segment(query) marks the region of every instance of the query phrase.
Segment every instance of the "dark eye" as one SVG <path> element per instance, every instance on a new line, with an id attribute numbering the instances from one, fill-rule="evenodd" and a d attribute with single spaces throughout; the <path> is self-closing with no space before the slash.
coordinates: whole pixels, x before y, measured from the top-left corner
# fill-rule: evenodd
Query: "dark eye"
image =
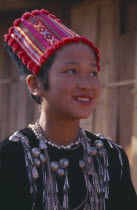
<path id="1" fill-rule="evenodd" d="M 73 74 L 77 74 L 77 71 L 74 69 L 70 69 L 66 71 L 66 73 Z"/>
<path id="2" fill-rule="evenodd" d="M 91 71 L 90 76 L 98 76 L 98 72 L 96 71 L 92 72 Z"/>

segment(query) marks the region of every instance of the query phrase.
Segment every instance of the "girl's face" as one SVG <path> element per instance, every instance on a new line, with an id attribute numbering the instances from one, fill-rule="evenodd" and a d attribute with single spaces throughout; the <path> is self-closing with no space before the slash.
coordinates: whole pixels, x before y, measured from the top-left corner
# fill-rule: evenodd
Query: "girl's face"
<path id="1" fill-rule="evenodd" d="M 95 56 L 93 52 L 90 47 L 83 43 L 74 43 L 67 45 L 60 49 L 57 53 L 54 61 L 49 72 L 49 90 L 43 91 L 43 97 L 42 108 L 46 109 L 47 116 L 53 115 L 51 116 L 57 117 L 68 120 L 78 120 L 87 118 L 95 107 L 97 100 L 100 94 L 100 82 L 98 76 L 98 68 L 97 68 Z"/>

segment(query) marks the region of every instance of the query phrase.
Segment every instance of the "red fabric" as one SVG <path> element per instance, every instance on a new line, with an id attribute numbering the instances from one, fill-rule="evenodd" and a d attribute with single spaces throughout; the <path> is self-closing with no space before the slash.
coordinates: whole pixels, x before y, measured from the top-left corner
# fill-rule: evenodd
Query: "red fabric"
<path id="1" fill-rule="evenodd" d="M 33 10 L 31 14 L 33 15 L 37 15 L 41 12 L 38 10 Z"/>
<path id="2" fill-rule="evenodd" d="M 8 41 L 8 45 L 12 47 L 14 45 L 15 41 L 13 38 L 10 38 Z"/>
<path id="3" fill-rule="evenodd" d="M 43 10 L 40 10 L 43 14 L 48 15 L 49 15 L 49 12 L 47 10 L 41 9 Z"/>
<path id="4" fill-rule="evenodd" d="M 14 27 L 10 27 L 8 33 L 11 34 L 13 33 L 14 29 Z"/>
<path id="5" fill-rule="evenodd" d="M 100 61 L 98 49 L 93 45 L 93 43 L 84 37 L 81 37 L 73 31 L 61 24 L 61 20 L 57 19 L 55 15 L 49 14 L 49 12 L 43 9 L 41 10 L 35 10 L 31 12 L 27 12 L 22 15 L 21 19 L 16 19 L 14 22 L 14 26 L 9 29 L 8 34 L 4 36 L 5 41 L 7 41 L 8 45 L 12 47 L 13 51 L 17 53 L 17 55 L 27 67 L 31 71 L 36 74 L 40 71 L 40 67 L 45 63 L 47 59 L 63 46 L 69 44 L 73 42 L 75 43 L 82 42 L 86 44 L 93 49 L 94 53 L 95 52 L 98 69 L 100 71 L 99 61 Z M 47 25 L 42 23 L 47 21 Z M 20 30 L 17 27 L 19 26 Z"/>
<path id="6" fill-rule="evenodd" d="M 10 35 L 9 34 L 5 34 L 4 37 L 4 41 L 8 42 L 9 38 L 10 40 Z"/>
<path id="7" fill-rule="evenodd" d="M 47 15 L 54 19 L 56 19 L 56 16 L 51 14 Z"/>
<path id="8" fill-rule="evenodd" d="M 30 60 L 29 56 L 23 56 L 22 59 L 23 64 L 27 66 L 27 65 Z"/>
<path id="9" fill-rule="evenodd" d="M 14 26 L 18 26 L 21 22 L 21 19 L 16 19 L 14 22 Z"/>
<path id="10" fill-rule="evenodd" d="M 24 19 L 28 19 L 31 15 L 31 13 L 29 12 L 27 12 L 23 14 L 22 18 Z"/>
<path id="11" fill-rule="evenodd" d="M 20 59 L 24 56 L 27 54 L 23 51 L 25 50 L 20 50 L 17 54 Z"/>
<path id="12" fill-rule="evenodd" d="M 14 53 L 15 52 L 18 52 L 20 48 L 20 46 L 16 43 L 15 43 L 12 48 L 13 48 Z"/>

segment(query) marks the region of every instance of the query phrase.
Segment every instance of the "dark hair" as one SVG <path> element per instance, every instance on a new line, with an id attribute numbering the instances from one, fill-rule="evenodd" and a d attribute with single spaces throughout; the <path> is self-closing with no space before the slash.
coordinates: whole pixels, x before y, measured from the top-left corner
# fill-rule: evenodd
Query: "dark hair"
<path id="1" fill-rule="evenodd" d="M 12 49 L 5 41 L 4 46 L 5 48 L 10 55 L 12 59 L 16 65 L 16 66 L 19 71 L 20 76 L 25 79 L 24 80 L 26 85 L 26 87 L 27 89 L 32 98 L 39 104 L 41 104 L 41 98 L 39 96 L 35 96 L 32 94 L 30 92 L 26 83 L 26 77 L 29 75 L 33 74 L 32 72 L 28 70 L 26 66 L 24 65 L 22 61 Z M 44 90 L 48 90 L 49 88 L 49 83 L 48 79 L 49 71 L 51 67 L 51 65 L 52 65 L 55 58 L 56 53 L 55 53 L 47 59 L 46 63 L 42 65 L 40 71 L 37 75 L 38 79 L 39 78 L 43 85 Z"/>

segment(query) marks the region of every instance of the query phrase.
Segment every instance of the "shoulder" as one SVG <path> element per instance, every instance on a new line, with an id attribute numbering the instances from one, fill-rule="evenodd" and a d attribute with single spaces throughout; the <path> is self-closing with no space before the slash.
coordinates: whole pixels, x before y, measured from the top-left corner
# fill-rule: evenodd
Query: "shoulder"
<path id="1" fill-rule="evenodd" d="M 120 175 L 121 174 L 124 167 L 124 166 L 129 167 L 129 163 L 128 158 L 125 151 L 124 150 L 121 145 L 120 145 L 116 143 L 112 140 L 109 139 L 102 134 L 96 134 L 96 135 L 87 131 L 85 131 L 86 136 L 90 139 L 93 146 L 96 147 L 100 147 L 100 144 L 103 144 L 103 148 L 105 148 L 107 152 L 109 164 L 109 168 L 115 170 L 119 171 Z"/>
<path id="2" fill-rule="evenodd" d="M 24 151 L 21 139 L 23 136 L 24 140 L 28 141 L 29 140 L 33 145 L 33 138 L 35 143 L 36 140 L 35 137 L 31 130 L 28 128 L 26 128 L 15 132 L 2 141 L 1 140 L 0 147 L 0 167 L 11 166 L 11 165 L 13 166 L 17 165 L 17 162 L 22 161 L 24 162 L 23 158 L 24 156 Z"/>
<path id="3" fill-rule="evenodd" d="M 106 146 L 107 149 L 118 149 L 123 150 L 122 147 L 123 146 L 121 146 L 112 140 L 109 139 L 102 134 L 94 134 L 88 131 L 85 131 L 86 136 L 94 142 L 94 145 L 96 141 L 99 140 L 103 142 L 104 146 Z"/>

